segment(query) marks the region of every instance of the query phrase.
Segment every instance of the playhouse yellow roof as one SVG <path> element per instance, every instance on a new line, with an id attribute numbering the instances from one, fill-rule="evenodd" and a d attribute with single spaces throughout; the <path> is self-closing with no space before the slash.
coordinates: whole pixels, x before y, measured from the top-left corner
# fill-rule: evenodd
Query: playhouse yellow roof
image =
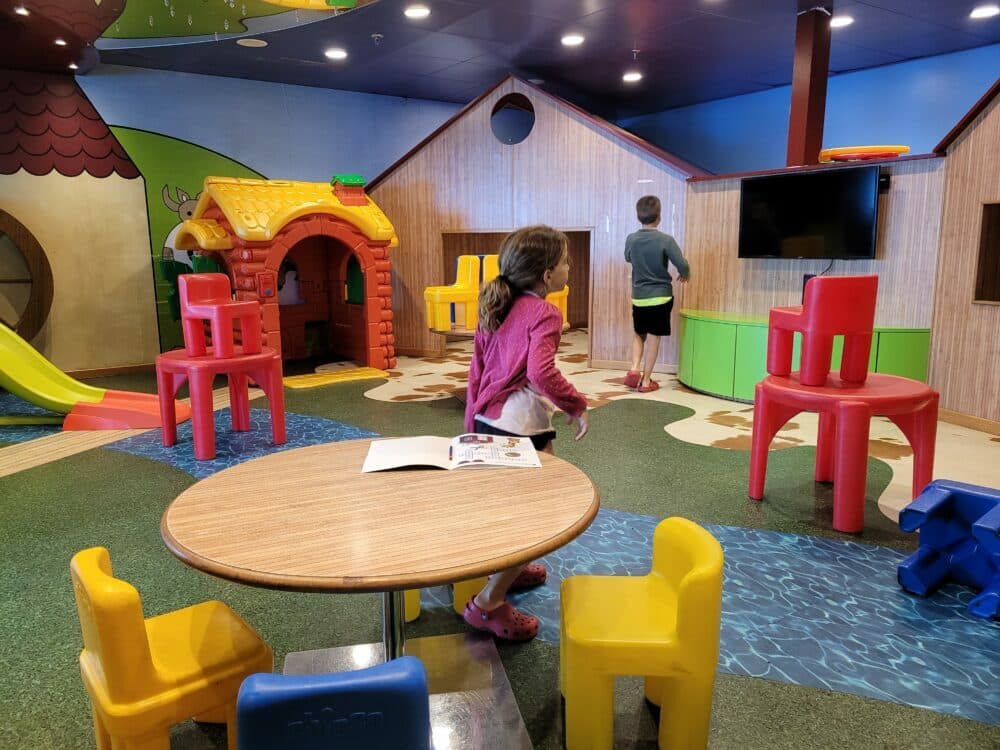
<path id="1" fill-rule="evenodd" d="M 207 239 L 212 233 L 201 218 L 213 203 L 219 207 L 232 227 L 235 234 L 246 241 L 264 242 L 272 240 L 286 224 L 299 217 L 312 214 L 328 214 L 354 225 L 370 240 L 389 242 L 393 248 L 398 244 L 394 228 L 379 207 L 367 196 L 367 206 L 348 206 L 341 203 L 330 184 L 292 181 L 217 177 L 207 177 L 193 216 L 186 224 L 190 225 L 201 220 L 200 232 L 192 232 L 198 240 Z"/>

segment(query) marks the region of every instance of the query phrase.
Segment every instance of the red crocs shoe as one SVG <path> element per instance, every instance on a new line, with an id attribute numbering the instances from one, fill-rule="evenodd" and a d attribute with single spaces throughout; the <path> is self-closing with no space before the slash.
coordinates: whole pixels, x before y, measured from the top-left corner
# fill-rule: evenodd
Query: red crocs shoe
<path id="1" fill-rule="evenodd" d="M 647 393 L 655 391 L 660 388 L 660 384 L 656 381 L 651 379 L 648 385 L 640 385 L 637 390 L 641 393 Z"/>
<path id="2" fill-rule="evenodd" d="M 641 379 L 641 373 L 634 370 L 629 370 L 624 379 L 624 386 L 630 389 L 635 389 L 639 386 Z"/>
<path id="3" fill-rule="evenodd" d="M 488 611 L 482 609 L 474 603 L 474 599 L 470 599 L 465 608 L 463 618 L 467 624 L 475 629 L 488 631 L 500 639 L 519 642 L 529 641 L 537 635 L 539 624 L 538 618 L 521 613 L 506 601 L 494 610 Z"/>
<path id="4" fill-rule="evenodd" d="M 547 571 L 543 564 L 537 563 L 531 563 L 525 567 L 511 585 L 509 590 L 513 591 L 536 587 L 544 584 L 547 579 Z"/>

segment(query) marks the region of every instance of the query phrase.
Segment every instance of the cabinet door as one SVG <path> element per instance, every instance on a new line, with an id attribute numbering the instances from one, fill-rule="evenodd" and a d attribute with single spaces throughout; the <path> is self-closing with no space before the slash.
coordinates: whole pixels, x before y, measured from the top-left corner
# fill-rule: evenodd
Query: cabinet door
<path id="1" fill-rule="evenodd" d="M 739 325 L 737 329 L 733 397 L 740 400 L 750 401 L 754 399 L 755 385 L 767 376 L 766 366 L 768 330 L 766 326 Z"/>
<path id="2" fill-rule="evenodd" d="M 734 381 L 737 325 L 710 321 L 698 321 L 694 338 L 694 360 L 691 386 L 698 390 L 732 399 Z"/>
<path id="3" fill-rule="evenodd" d="M 878 336 L 877 360 L 874 368 L 876 372 L 902 376 L 925 382 L 927 381 L 930 337 L 929 331 L 879 331 Z"/>

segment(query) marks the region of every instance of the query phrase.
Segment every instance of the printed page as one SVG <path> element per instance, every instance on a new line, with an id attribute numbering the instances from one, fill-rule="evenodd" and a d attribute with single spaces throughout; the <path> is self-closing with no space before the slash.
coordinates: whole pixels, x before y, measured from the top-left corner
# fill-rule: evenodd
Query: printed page
<path id="1" fill-rule="evenodd" d="M 470 466 L 530 467 L 542 467 L 536 451 L 529 438 L 471 434 L 464 434 L 452 439 L 451 444 L 453 468 L 460 468 Z"/>
<path id="2" fill-rule="evenodd" d="M 411 466 L 430 466 L 445 469 L 452 468 L 449 459 L 450 445 L 451 441 L 447 438 L 431 436 L 378 440 L 372 441 L 361 472 L 372 472 Z"/>

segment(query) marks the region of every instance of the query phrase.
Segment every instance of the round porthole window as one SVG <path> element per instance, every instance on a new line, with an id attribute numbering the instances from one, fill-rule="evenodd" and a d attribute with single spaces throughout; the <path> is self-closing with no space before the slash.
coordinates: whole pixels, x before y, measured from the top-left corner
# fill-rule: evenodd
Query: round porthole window
<path id="1" fill-rule="evenodd" d="M 0 211 L 0 321 L 29 341 L 37 335 L 47 319 L 53 299 L 53 283 L 50 265 L 41 246 L 33 235 L 15 219 L 7 213 Z"/>
<path id="2" fill-rule="evenodd" d="M 535 120 L 535 112 L 530 100 L 521 93 L 507 94 L 497 101 L 492 111 L 490 124 L 494 136 L 502 143 L 510 145 L 520 143 L 531 133 Z"/>

